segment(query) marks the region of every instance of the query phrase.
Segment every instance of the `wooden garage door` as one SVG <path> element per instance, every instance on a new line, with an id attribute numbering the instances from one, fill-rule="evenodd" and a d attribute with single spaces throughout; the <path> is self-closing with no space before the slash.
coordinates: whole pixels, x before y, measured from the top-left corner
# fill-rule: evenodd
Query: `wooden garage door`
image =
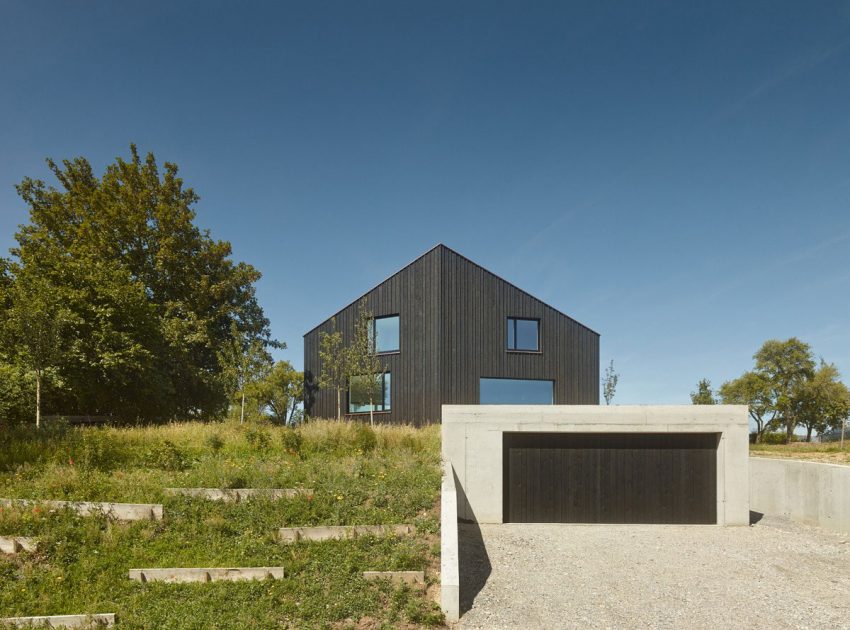
<path id="1" fill-rule="evenodd" d="M 579 434 L 557 433 L 505 433 L 503 446 L 504 462 L 504 522 L 623 523 L 716 523 L 716 454 L 719 436 L 715 434 Z"/>

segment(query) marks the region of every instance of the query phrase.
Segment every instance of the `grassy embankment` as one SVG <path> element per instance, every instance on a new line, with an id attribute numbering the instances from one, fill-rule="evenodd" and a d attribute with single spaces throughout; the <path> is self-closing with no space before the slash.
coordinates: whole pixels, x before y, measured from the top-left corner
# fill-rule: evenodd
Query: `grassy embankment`
<path id="1" fill-rule="evenodd" d="M 103 517 L 80 517 L 68 512 L 39 509 L 0 509 L 0 535 L 36 536 L 42 541 L 37 553 L 0 557 L 0 616 L 117 612 L 121 628 L 264 628 L 287 627 L 383 627 L 440 624 L 443 616 L 428 594 L 361 579 L 362 570 L 424 570 L 432 581 L 439 562 L 439 427 L 423 429 L 380 427 L 373 431 L 366 426 L 315 421 L 296 431 L 268 426 L 188 423 L 149 428 L 107 429 L 86 428 L 56 431 L 0 433 L 0 497 L 47 499 L 165 503 L 165 519 L 161 522 L 114 523 Z M 286 578 L 254 582 L 169 585 L 131 582 L 126 575 L 131 567 L 284 566 Z M 282 545 L 274 539 L 278 527 L 327 524 L 387 524 L 415 523 L 418 535 Z M 315 496 L 276 501 L 259 500 L 230 504 L 163 495 L 162 488 L 169 487 L 302 487 L 315 489 Z"/>
<path id="2" fill-rule="evenodd" d="M 824 463 L 843 464 L 850 465 L 850 434 L 843 450 L 841 449 L 838 442 L 815 443 L 795 442 L 787 445 L 761 444 L 750 444 L 750 452 L 752 456 L 764 457 L 789 458 L 811 461 L 818 461 Z"/>

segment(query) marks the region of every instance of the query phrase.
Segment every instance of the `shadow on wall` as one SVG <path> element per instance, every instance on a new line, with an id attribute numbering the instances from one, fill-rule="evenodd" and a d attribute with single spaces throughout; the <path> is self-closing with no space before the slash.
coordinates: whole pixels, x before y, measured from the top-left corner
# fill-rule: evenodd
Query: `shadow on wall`
<path id="1" fill-rule="evenodd" d="M 460 584 L 459 601 L 461 615 L 470 610 L 477 595 L 483 588 L 491 573 L 492 567 L 488 556 L 479 524 L 475 521 L 461 520 L 458 525 L 458 551 Z"/>
<path id="2" fill-rule="evenodd" d="M 749 523 L 751 526 L 757 524 L 763 518 L 764 514 L 756 511 L 750 510 L 749 513 Z"/>

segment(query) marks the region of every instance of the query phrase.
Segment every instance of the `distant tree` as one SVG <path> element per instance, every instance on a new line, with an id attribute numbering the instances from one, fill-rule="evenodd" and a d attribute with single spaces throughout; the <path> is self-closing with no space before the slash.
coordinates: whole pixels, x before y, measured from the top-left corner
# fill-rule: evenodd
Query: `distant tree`
<path id="1" fill-rule="evenodd" d="M 754 356 L 756 372 L 763 376 L 770 385 L 772 404 L 778 415 L 782 417 L 786 431 L 786 443 L 790 443 L 799 419 L 797 398 L 801 395 L 802 389 L 806 382 L 813 377 L 815 365 L 809 345 L 793 337 L 786 340 L 767 340 Z"/>
<path id="2" fill-rule="evenodd" d="M 54 286 L 44 279 L 20 270 L 16 275 L 14 284 L 8 287 L 8 300 L 2 324 L 2 334 L 12 362 L 31 372 L 35 381 L 35 424 L 38 430 L 41 425 L 42 387 L 46 373 L 56 366 L 63 351 L 63 331 L 70 322 L 70 314 L 63 304 Z"/>
<path id="3" fill-rule="evenodd" d="M 342 333 L 336 329 L 336 319 L 331 318 L 331 332 L 320 331 L 319 336 L 319 344 L 320 374 L 318 380 L 318 386 L 323 389 L 333 389 L 336 394 L 337 421 L 342 419 L 342 392 L 346 390 L 348 385 L 348 353 L 343 344 Z"/>
<path id="4" fill-rule="evenodd" d="M 240 410 L 240 424 L 244 423 L 246 394 L 247 389 L 260 380 L 267 376 L 271 367 L 272 360 L 262 341 L 256 338 L 252 338 L 248 333 L 239 330 L 234 322 L 231 326 L 231 340 L 225 344 L 219 354 L 222 376 L 225 386 L 231 398 L 235 397 L 239 400 Z"/>
<path id="5" fill-rule="evenodd" d="M 691 400 L 693 405 L 713 405 L 717 403 L 712 390 L 710 381 L 707 379 L 701 379 L 698 383 L 697 391 L 690 393 Z"/>
<path id="6" fill-rule="evenodd" d="M 386 371 L 377 352 L 375 335 L 374 318 L 364 299 L 358 306 L 358 315 L 355 324 L 353 341 L 348 350 L 349 355 L 348 368 L 350 395 L 359 400 L 369 401 L 370 423 L 374 427 L 374 415 L 375 403 L 382 392 L 383 378 Z"/>
<path id="7" fill-rule="evenodd" d="M 755 441 L 760 444 L 763 434 L 777 423 L 778 411 L 773 402 L 773 390 L 770 383 L 764 375 L 753 371 L 747 371 L 739 378 L 723 383 L 719 389 L 720 400 L 725 404 L 747 405 L 750 417 L 755 424 L 756 430 Z"/>
<path id="8" fill-rule="evenodd" d="M 619 379 L 619 375 L 614 368 L 614 361 L 612 359 L 605 371 L 603 382 L 603 396 L 606 402 L 608 406 L 614 398 Z"/>
<path id="9" fill-rule="evenodd" d="M 845 384 L 840 381 L 840 375 L 835 365 L 822 362 L 811 378 L 803 384 L 795 398 L 795 414 L 801 424 L 806 427 L 807 432 L 806 441 L 810 443 L 813 430 L 821 434 L 832 429 L 842 429 L 846 418 L 850 412 L 850 391 Z"/>
<path id="10" fill-rule="evenodd" d="M 303 398 L 303 373 L 296 371 L 288 361 L 277 361 L 265 377 L 249 386 L 249 396 L 258 403 L 259 407 L 269 413 L 274 419 L 282 424 L 291 424 L 299 404 Z"/>

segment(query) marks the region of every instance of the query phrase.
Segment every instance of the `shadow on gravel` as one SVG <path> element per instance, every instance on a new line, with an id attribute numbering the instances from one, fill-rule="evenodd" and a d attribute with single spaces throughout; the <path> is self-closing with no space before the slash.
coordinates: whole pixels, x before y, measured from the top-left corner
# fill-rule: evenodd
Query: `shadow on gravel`
<path id="1" fill-rule="evenodd" d="M 470 610 L 475 598 L 485 585 L 491 573 L 491 564 L 484 543 L 479 525 L 475 522 L 462 521 L 458 523 L 459 566 L 460 588 L 459 599 L 461 615 Z"/>
<path id="2" fill-rule="evenodd" d="M 757 524 L 763 518 L 764 514 L 756 511 L 750 510 L 749 515 L 749 523 L 751 526 Z"/>

